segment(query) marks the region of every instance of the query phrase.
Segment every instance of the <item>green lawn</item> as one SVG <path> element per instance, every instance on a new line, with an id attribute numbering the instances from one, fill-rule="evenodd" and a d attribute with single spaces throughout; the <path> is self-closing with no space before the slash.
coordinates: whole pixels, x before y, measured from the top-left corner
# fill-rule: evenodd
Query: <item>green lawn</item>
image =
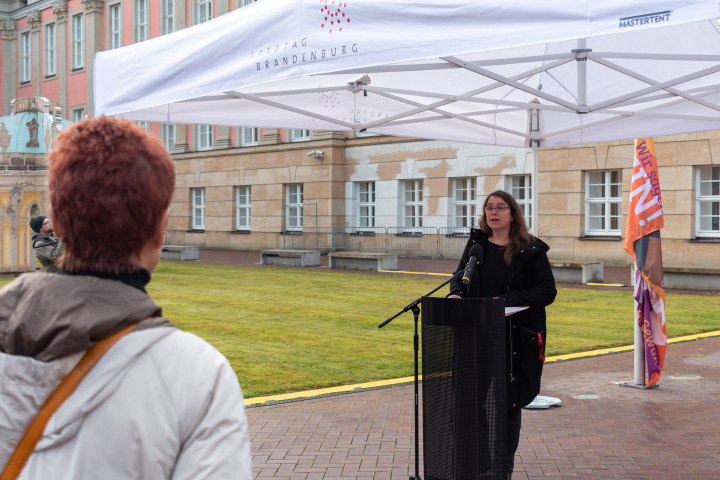
<path id="1" fill-rule="evenodd" d="M 414 327 L 412 312 L 405 313 L 380 330 L 377 325 L 441 283 L 442 279 L 435 278 L 370 275 L 347 272 L 293 269 L 228 267 L 178 263 L 161 263 L 148 288 L 149 293 L 163 309 L 164 315 L 180 328 L 193 332 L 205 339 L 226 355 L 237 374 L 247 398 L 265 395 L 409 376 L 413 374 L 412 338 Z M 560 289 L 556 301 L 548 310 L 548 356 L 633 344 L 633 302 L 631 292 L 581 289 Z M 697 333 L 720 330 L 720 297 L 698 295 L 668 295 L 666 310 L 668 336 L 672 338 Z M 444 296 L 448 289 L 443 289 L 435 294 Z M 13 279 L 4 278 L 0 285 Z"/>

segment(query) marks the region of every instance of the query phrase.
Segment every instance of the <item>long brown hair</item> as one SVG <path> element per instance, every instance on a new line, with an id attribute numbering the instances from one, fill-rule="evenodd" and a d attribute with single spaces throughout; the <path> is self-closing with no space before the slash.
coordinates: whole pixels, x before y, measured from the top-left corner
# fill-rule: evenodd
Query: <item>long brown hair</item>
<path id="1" fill-rule="evenodd" d="M 512 216 L 512 220 L 509 233 L 509 243 L 505 249 L 504 258 L 506 264 L 510 265 L 513 256 L 519 251 L 524 248 L 528 248 L 533 244 L 535 237 L 529 233 L 524 219 L 522 210 L 512 195 L 502 190 L 498 190 L 489 194 L 484 201 L 482 208 L 482 213 L 479 219 L 479 229 L 488 235 L 492 235 L 492 229 L 487 225 L 485 209 L 489 199 L 494 196 L 500 198 L 509 206 Z"/>

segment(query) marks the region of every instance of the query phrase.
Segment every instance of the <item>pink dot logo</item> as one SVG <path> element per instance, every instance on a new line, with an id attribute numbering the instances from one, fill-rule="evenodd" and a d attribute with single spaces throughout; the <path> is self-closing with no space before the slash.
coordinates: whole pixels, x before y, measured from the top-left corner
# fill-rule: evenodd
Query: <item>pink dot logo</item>
<path id="1" fill-rule="evenodd" d="M 335 0 L 320 0 L 321 8 L 321 28 L 331 34 L 334 31 L 339 32 L 343 31 L 343 27 L 350 23 L 350 19 L 346 12 L 347 8 L 347 2 L 339 2 Z"/>

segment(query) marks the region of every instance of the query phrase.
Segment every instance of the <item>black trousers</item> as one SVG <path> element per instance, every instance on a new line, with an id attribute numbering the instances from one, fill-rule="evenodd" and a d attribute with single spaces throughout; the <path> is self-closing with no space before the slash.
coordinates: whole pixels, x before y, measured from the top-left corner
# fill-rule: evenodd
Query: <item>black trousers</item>
<path id="1" fill-rule="evenodd" d="M 522 408 L 517 408 L 508 410 L 507 415 L 507 454 L 506 469 L 508 475 L 512 474 L 514 467 L 514 461 L 515 455 L 519 442 L 521 427 L 521 418 Z"/>

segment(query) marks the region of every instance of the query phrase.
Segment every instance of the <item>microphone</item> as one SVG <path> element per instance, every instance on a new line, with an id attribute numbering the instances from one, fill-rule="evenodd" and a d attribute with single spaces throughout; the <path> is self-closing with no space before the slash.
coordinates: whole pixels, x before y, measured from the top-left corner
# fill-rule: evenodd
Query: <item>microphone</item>
<path id="1" fill-rule="evenodd" d="M 470 279 L 476 267 L 476 265 L 482 262 L 483 249 L 480 245 L 476 244 L 470 248 L 469 255 L 470 257 L 465 269 L 462 280 L 463 284 L 467 286 L 470 282 Z"/>

